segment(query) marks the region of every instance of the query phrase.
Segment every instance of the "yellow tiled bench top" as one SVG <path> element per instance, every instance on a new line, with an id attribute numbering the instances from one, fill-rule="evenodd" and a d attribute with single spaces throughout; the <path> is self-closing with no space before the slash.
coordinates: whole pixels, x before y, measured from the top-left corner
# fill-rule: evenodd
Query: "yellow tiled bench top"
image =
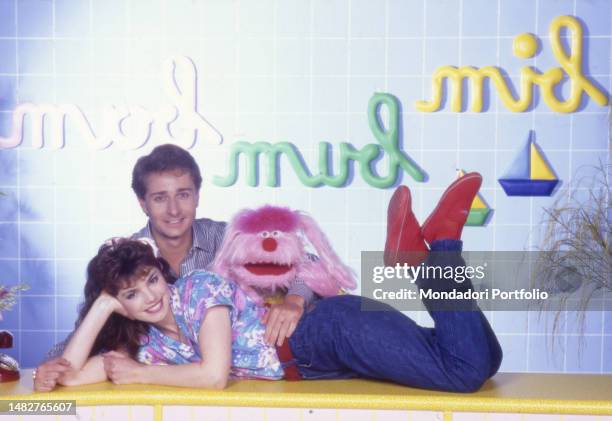
<path id="1" fill-rule="evenodd" d="M 470 394 L 445 393 L 409 388 L 381 382 L 362 380 L 305 381 L 297 382 L 248 380 L 232 382 L 226 390 L 218 391 L 149 385 L 132 385 L 118 386 L 107 382 L 93 385 L 58 389 L 54 392 L 37 394 L 32 392 L 31 370 L 22 370 L 22 379 L 18 382 L 0 384 L 0 399 L 63 399 L 76 400 L 78 405 L 86 406 L 99 405 L 172 405 L 278 407 L 294 408 L 403 409 L 454 412 L 458 411 L 483 412 L 612 415 L 612 376 L 604 375 L 531 374 L 502 373 L 489 380 L 479 392 Z"/>

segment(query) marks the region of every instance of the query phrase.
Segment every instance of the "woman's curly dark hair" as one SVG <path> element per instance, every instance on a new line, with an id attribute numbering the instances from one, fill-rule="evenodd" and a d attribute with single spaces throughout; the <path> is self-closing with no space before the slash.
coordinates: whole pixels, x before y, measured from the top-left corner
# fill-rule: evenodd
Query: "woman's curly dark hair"
<path id="1" fill-rule="evenodd" d="M 112 296 L 117 296 L 120 289 L 128 287 L 136 275 L 145 275 L 152 267 L 159 268 L 167 283 L 173 283 L 176 279 L 171 275 L 169 265 L 165 260 L 156 257 L 151 246 L 140 240 L 125 238 L 115 238 L 104 243 L 99 249 L 97 254 L 89 263 L 87 269 L 87 279 L 84 290 L 85 301 L 81 306 L 77 326 L 82 322 L 96 300 L 104 290 Z M 130 356 L 135 357 L 142 339 L 146 337 L 149 329 L 148 324 L 140 321 L 131 320 L 116 313 L 113 313 L 102 328 L 94 343 L 90 356 L 96 355 L 106 350 L 126 349 Z"/>

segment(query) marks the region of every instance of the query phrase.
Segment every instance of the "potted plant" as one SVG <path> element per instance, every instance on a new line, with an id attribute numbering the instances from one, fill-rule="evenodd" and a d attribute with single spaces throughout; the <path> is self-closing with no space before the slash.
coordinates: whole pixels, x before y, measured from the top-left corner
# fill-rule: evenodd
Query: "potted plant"
<path id="1" fill-rule="evenodd" d="M 0 320 L 2 320 L 2 312 L 10 310 L 16 304 L 16 294 L 20 291 L 24 291 L 30 288 L 27 285 L 22 283 L 11 287 L 0 285 Z M 4 382 L 13 381 L 19 379 L 19 366 L 17 361 L 8 355 L 0 352 L 0 383 Z M 12 348 L 13 344 L 13 337 L 10 332 L 3 330 L 0 333 L 0 349 L 5 349 Z"/>

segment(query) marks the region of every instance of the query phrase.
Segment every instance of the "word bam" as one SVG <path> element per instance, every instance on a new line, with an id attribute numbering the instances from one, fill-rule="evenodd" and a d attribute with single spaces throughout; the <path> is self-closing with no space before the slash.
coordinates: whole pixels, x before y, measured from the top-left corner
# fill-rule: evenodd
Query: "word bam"
<path id="1" fill-rule="evenodd" d="M 574 112 L 579 106 L 584 92 L 602 107 L 608 104 L 608 96 L 586 78 L 582 71 L 583 39 L 583 28 L 576 18 L 569 16 L 559 16 L 552 21 L 549 30 L 549 36 L 553 54 L 561 67 L 554 67 L 542 73 L 531 67 L 525 66 L 520 69 L 520 86 L 518 98 L 514 97 L 499 68 L 491 66 L 479 68 L 468 66 L 459 67 L 449 66 L 440 67 L 432 76 L 432 97 L 430 101 L 417 101 L 416 107 L 419 111 L 432 112 L 439 110 L 441 106 L 444 80 L 448 80 L 451 90 L 450 99 L 452 112 L 461 112 L 463 107 L 463 79 L 471 79 L 471 112 L 481 112 L 483 108 L 483 85 L 486 78 L 490 79 L 505 107 L 513 112 L 524 112 L 532 103 L 534 86 L 539 86 L 544 102 L 554 111 L 564 113 Z M 513 53 L 516 57 L 527 59 L 536 55 L 538 45 L 535 35 L 524 33 L 515 37 L 513 44 Z M 555 89 L 560 89 L 559 83 L 565 79 L 564 71 L 571 84 L 568 100 L 560 100 L 555 93 Z M 570 52 L 566 51 L 561 41 L 561 35 L 563 28 L 570 32 Z"/>
<path id="2" fill-rule="evenodd" d="M 77 131 L 79 136 L 90 146 L 95 149 L 104 149 L 115 143 L 121 150 L 137 149 L 143 146 L 152 135 L 153 130 L 159 130 L 155 137 L 169 137 L 172 142 L 189 149 L 200 139 L 220 145 L 222 139 L 221 135 L 197 110 L 197 70 L 192 60 L 187 57 L 173 57 L 165 62 L 162 74 L 164 90 L 173 103 L 153 112 L 141 106 L 111 105 L 103 109 L 103 124 L 96 131 L 82 110 L 74 104 L 43 104 L 21 103 L 12 111 L 12 130 L 8 137 L 0 137 L 0 149 L 18 147 L 23 141 L 26 118 L 30 120 L 32 147 L 57 149 L 64 148 L 66 135 L 66 124 L 70 123 Z"/>

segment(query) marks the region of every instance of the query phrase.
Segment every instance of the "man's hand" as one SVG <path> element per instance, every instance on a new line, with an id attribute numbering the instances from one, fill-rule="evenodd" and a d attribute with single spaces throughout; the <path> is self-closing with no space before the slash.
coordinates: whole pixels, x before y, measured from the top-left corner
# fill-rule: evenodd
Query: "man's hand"
<path id="1" fill-rule="evenodd" d="M 304 312 L 304 300 L 301 296 L 290 294 L 285 297 L 285 301 L 281 304 L 273 305 L 265 315 L 262 322 L 266 325 L 265 340 L 267 344 L 281 346 L 286 338 L 291 336 Z"/>
<path id="2" fill-rule="evenodd" d="M 65 358 L 60 357 L 49 360 L 38 367 L 36 369 L 33 383 L 35 392 L 48 392 L 52 390 L 56 387 L 59 378 L 65 373 L 71 369 L 70 363 Z"/>
<path id="3" fill-rule="evenodd" d="M 104 369 L 110 381 L 111 381 L 115 384 L 130 384 L 142 382 L 142 376 L 141 375 L 144 365 L 133 360 L 133 359 L 126 355 L 116 351 L 111 351 L 103 354 Z"/>

